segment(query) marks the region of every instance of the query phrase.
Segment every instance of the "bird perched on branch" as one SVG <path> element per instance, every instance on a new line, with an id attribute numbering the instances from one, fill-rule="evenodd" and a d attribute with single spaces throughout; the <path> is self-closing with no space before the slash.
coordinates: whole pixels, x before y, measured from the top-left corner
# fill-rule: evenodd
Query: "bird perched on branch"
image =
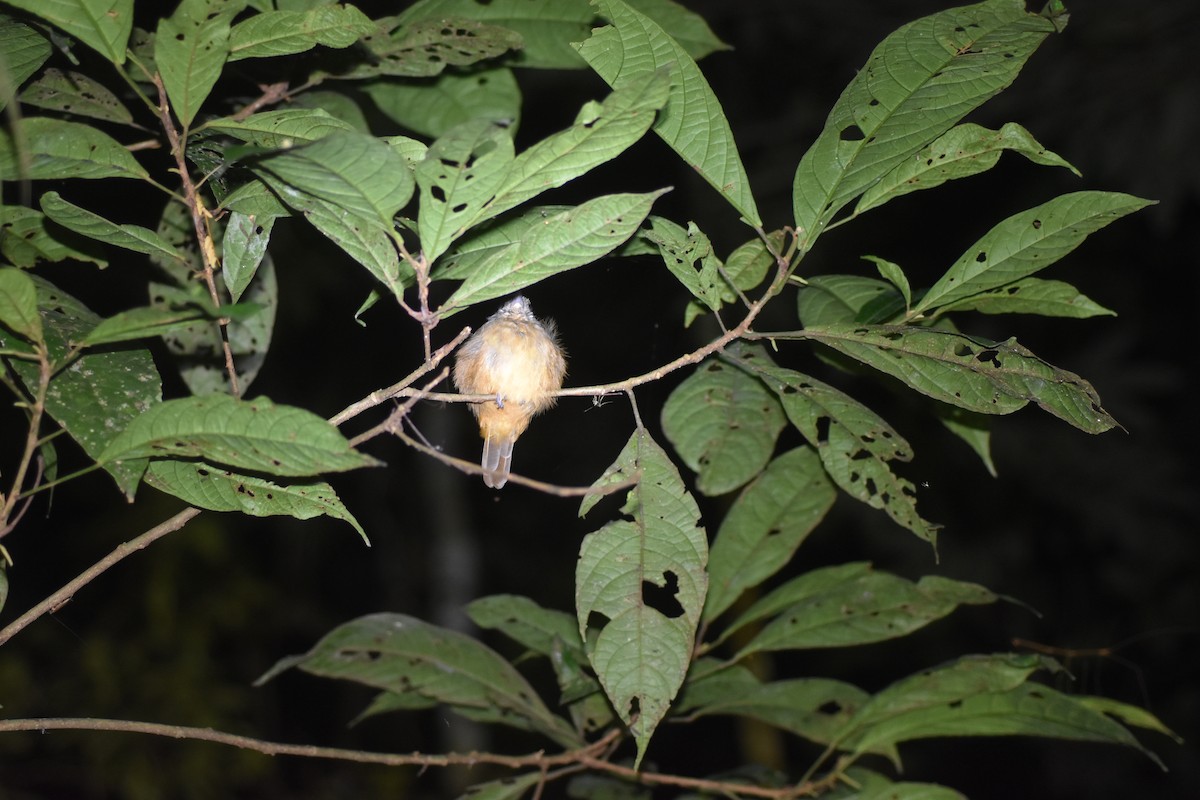
<path id="1" fill-rule="evenodd" d="M 566 372 L 566 363 L 553 321 L 536 319 L 526 298 L 517 296 L 501 307 L 459 349 L 454 370 L 454 384 L 464 394 L 489 395 L 495 399 L 470 405 L 477 419 L 484 444 L 481 464 L 486 485 L 499 490 L 508 480 L 514 443 L 526 429 L 532 417 L 554 404 Z"/>

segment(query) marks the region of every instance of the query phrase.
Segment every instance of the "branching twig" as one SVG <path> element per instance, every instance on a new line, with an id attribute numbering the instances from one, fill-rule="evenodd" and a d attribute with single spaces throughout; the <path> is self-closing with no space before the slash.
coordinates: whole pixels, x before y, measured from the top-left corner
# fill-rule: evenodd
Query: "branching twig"
<path id="1" fill-rule="evenodd" d="M 11 519 L 18 501 L 22 494 L 21 488 L 25 481 L 29 466 L 33 461 L 39 445 L 39 432 L 45 411 L 45 404 L 53 371 L 48 351 L 44 343 L 38 343 L 36 347 L 38 366 L 38 381 L 30 407 L 29 424 L 24 449 L 14 474 L 11 490 L 7 495 L 0 495 L 4 501 L 0 505 L 0 539 L 8 534 L 20 519 L 21 513 L 15 519 Z"/>

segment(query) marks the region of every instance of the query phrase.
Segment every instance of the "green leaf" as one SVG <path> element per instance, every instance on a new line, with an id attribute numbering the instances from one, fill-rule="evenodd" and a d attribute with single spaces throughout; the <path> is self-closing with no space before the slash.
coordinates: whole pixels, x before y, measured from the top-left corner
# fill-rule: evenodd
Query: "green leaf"
<path id="1" fill-rule="evenodd" d="M 261 222 L 271 219 L 290 216 L 291 212 L 278 195 L 267 186 L 261 179 L 252 177 L 245 183 L 232 190 L 220 204 L 222 209 L 239 213 L 245 216 L 253 216 Z"/>
<path id="2" fill-rule="evenodd" d="M 840 746 L 855 755 L 913 739 L 953 736 L 1027 735 L 1121 744 L 1136 748 L 1157 761 L 1124 727 L 1083 702 L 1045 686 L 1025 682 L 1034 670 L 1058 667 L 1054 662 L 1034 656 L 1001 655 L 969 656 L 896 682 L 866 702 L 838 737 Z"/>
<path id="3" fill-rule="evenodd" d="M 228 117 L 213 120 L 204 124 L 203 130 L 228 134 L 244 142 L 272 149 L 289 149 L 297 145 L 311 143 L 335 133 L 357 133 L 351 124 L 333 116 L 325 110 L 306 108 L 288 108 L 254 114 L 243 119 Z"/>
<path id="4" fill-rule="evenodd" d="M 459 800 L 518 800 L 524 796 L 528 790 L 546 780 L 544 773 L 537 771 L 522 775 L 512 776 L 470 786 L 459 796 Z"/>
<path id="5" fill-rule="evenodd" d="M 10 128 L 0 129 L 0 180 L 55 180 L 67 178 L 148 178 L 148 174 L 126 148 L 106 134 L 89 125 L 42 117 L 31 117 Z M 14 143 L 14 134 L 20 144 Z"/>
<path id="6" fill-rule="evenodd" d="M 20 269 L 5 267 L 0 269 L 0 324 L 32 343 L 42 343 L 42 320 L 38 314 L 37 291 L 34 281 Z"/>
<path id="7" fill-rule="evenodd" d="M 62 199 L 57 192 L 50 191 L 41 196 L 41 206 L 47 217 L 56 223 L 70 230 L 93 239 L 136 252 L 185 263 L 186 259 L 173 246 L 154 231 L 137 225 L 114 223 L 95 213 Z"/>
<path id="8" fill-rule="evenodd" d="M 7 4 L 38 16 L 72 36 L 118 65 L 125 62 L 127 45 L 133 24 L 133 0 L 5 0 Z"/>
<path id="9" fill-rule="evenodd" d="M 904 326 L 878 325 L 834 325 L 805 328 L 806 336 L 900 380 L 917 391 L 941 401 L 983 414 L 1010 414 L 1031 402 L 1085 432 L 1100 433 L 1117 426 L 1116 421 L 1101 407 L 1099 396 L 1089 383 L 1077 375 L 1050 365 L 1011 339 L 997 343 L 947 330 Z"/>
<path id="10" fill-rule="evenodd" d="M 998 224 L 968 249 L 924 295 L 912 310 L 916 314 L 997 288 L 1029 276 L 1051 265 L 1078 247 L 1087 236 L 1121 217 L 1145 207 L 1153 202 L 1120 193 L 1086 191 L 1063 195 L 1037 207 L 1012 216 Z"/>
<path id="11" fill-rule="evenodd" d="M 793 182 L 793 209 L 801 251 L 805 252 L 840 210 L 947 131 L 965 115 L 1010 85 L 1031 54 L 1055 28 L 1050 21 L 1025 11 L 1023 0 L 989 0 L 972 5 L 948 10 L 906 24 L 880 43 L 835 104 L 818 138 L 801 159 Z"/>
<path id="12" fill-rule="evenodd" d="M 667 219 L 655 216 L 652 220 L 651 227 L 640 232 L 640 237 L 655 245 L 668 269 L 684 287 L 708 309 L 714 310 L 720 307 L 723 290 L 728 292 L 728 285 L 719 272 L 720 263 L 707 236 L 691 222 L 686 229 Z M 697 269 L 696 262 L 701 263 Z"/>
<path id="13" fill-rule="evenodd" d="M 623 89 L 615 91 L 602 103 L 588 102 L 579 112 L 572 127 L 537 142 L 515 158 L 495 196 L 480 212 L 473 224 L 496 216 L 526 202 L 546 190 L 559 187 L 617 156 L 641 138 L 653 122 L 657 111 L 666 101 L 669 82 L 665 73 L 650 73 L 642 79 L 630 81 Z"/>
<path id="14" fill-rule="evenodd" d="M 303 409 L 275 404 L 265 398 L 244 401 L 225 395 L 214 395 L 176 399 L 157 404 L 132 421 L 107 445 L 98 460 L 105 464 L 143 458 L 201 458 L 215 463 L 275 476 L 308 476 L 329 472 L 339 472 L 380 464 L 374 458 L 355 451 L 330 423 Z"/>
<path id="15" fill-rule="evenodd" d="M 756 237 L 747 241 L 732 252 L 724 265 L 724 274 L 716 286 L 716 292 L 709 298 L 716 301 L 716 310 L 739 299 L 735 289 L 746 292 L 761 284 L 769 270 L 776 265 L 776 260 L 762 239 Z M 687 328 L 700 316 L 708 311 L 708 307 L 697 300 L 690 301 L 684 315 L 684 324 Z M 768 234 L 768 238 L 777 252 L 782 247 L 784 237 L 781 230 Z"/>
<path id="16" fill-rule="evenodd" d="M 47 229 L 45 215 L 38 211 L 20 206 L 0 206 L 0 251 L 14 266 L 31 267 L 40 262 L 56 262 L 71 259 L 93 263 L 103 269 L 109 263 L 99 255 L 100 247 L 97 242 L 56 227 Z"/>
<path id="17" fill-rule="evenodd" d="M 1085 318 L 1102 315 L 1116 316 L 1115 312 L 1096 303 L 1081 293 L 1073 285 L 1060 281 L 1040 279 L 1029 277 L 942 306 L 939 313 L 954 311 L 975 311 L 988 314 L 1015 313 L 1033 314 L 1052 317 Z"/>
<path id="18" fill-rule="evenodd" d="M 687 684 L 680 698 L 678 711 L 696 717 L 731 715 L 758 720 L 819 744 L 828 744 L 870 697 L 868 693 L 848 683 L 822 678 L 808 678 L 762 683 L 745 667 L 736 665 Z"/>
<path id="19" fill-rule="evenodd" d="M 185 327 L 198 320 L 211 318 L 210 314 L 196 305 L 175 308 L 141 307 L 122 312 L 103 320 L 77 342 L 80 348 L 163 335 Z"/>
<path id="20" fill-rule="evenodd" d="M 462 74 L 446 73 L 430 81 L 392 81 L 384 80 L 368 82 L 362 88 L 382 113 L 414 133 L 436 138 L 444 136 L 460 125 L 476 120 L 514 126 L 520 118 L 521 92 L 512 71 L 503 67 L 477 70 Z"/>
<path id="21" fill-rule="evenodd" d="M 455 128 L 432 144 L 423 160 L 415 168 L 416 181 L 420 187 L 420 202 L 418 230 L 424 255 L 428 263 L 432 263 L 463 233 L 503 183 L 514 158 L 514 148 L 509 131 L 485 120 L 472 120 Z"/>
<path id="22" fill-rule="evenodd" d="M 143 348 L 127 348 L 87 354 L 76 357 L 54 375 L 47 394 L 46 411 L 68 433 L 90 458 L 99 460 L 99 455 L 119 431 L 157 406 L 161 399 L 162 383 L 150 352 Z M 44 335 L 50 357 L 56 364 L 65 364 L 72 353 L 72 342 L 93 328 L 101 319 L 76 299 L 36 275 L 29 275 L 36 285 Z M 101 465 L 113 476 L 122 492 L 131 497 L 146 466 L 144 461 L 130 461 L 125 463 Z M 37 385 L 37 368 L 34 363 L 11 358 L 8 363 L 28 389 Z M 12 348 L 17 344 L 0 332 L 0 349 Z"/>
<path id="23" fill-rule="evenodd" d="M 454 244 L 439 260 L 435 266 L 433 273 L 435 280 L 464 280 L 497 254 L 558 215 L 572 210 L 572 206 L 562 205 L 536 206 L 519 215 L 514 215 L 472 229 Z"/>
<path id="24" fill-rule="evenodd" d="M 234 211 L 229 215 L 222 242 L 222 271 L 226 286 L 236 303 L 249 285 L 265 255 L 274 221 L 272 216 L 260 221 L 254 216 Z"/>
<path id="25" fill-rule="evenodd" d="M 641 762 L 654 730 L 665 715 L 688 670 L 707 587 L 707 539 L 699 523 L 700 512 L 670 460 L 644 429 L 637 429 L 615 462 L 596 483 L 596 489 L 614 480 L 638 476 L 638 484 L 628 492 L 621 518 L 584 537 L 576 572 L 576 603 L 580 637 L 587 643 L 589 660 L 616 712 L 634 735 L 638 751 L 635 767 Z"/>
<path id="26" fill-rule="evenodd" d="M 952 405 L 938 404 L 934 409 L 935 413 L 946 428 L 963 441 L 977 454 L 992 477 L 997 477 L 997 470 L 990 451 L 990 418 Z"/>
<path id="27" fill-rule="evenodd" d="M 105 85 L 82 73 L 49 68 L 35 81 L 25 88 L 18 99 L 25 105 L 68 113 L 115 123 L 129 125 L 133 124 L 132 114 L 115 94 L 110 91 Z"/>
<path id="28" fill-rule="evenodd" d="M 736 660 L 758 652 L 862 645 L 905 636 L 947 615 L 962 604 L 985 604 L 995 602 L 997 596 L 981 586 L 936 576 L 925 576 L 917 584 L 886 572 L 867 572 L 849 576 L 843 581 L 822 586 L 819 591 L 812 591 L 808 575 L 802 576 L 779 587 L 745 612 L 732 627 L 736 629 L 763 617 L 763 608 L 775 609 L 792 600 L 782 611 L 737 652 Z"/>
<path id="29" fill-rule="evenodd" d="M 900 293 L 903 298 L 906 310 L 911 306 L 912 294 L 908 281 L 901 267 L 893 262 L 874 256 L 868 256 L 862 258 L 875 264 L 881 276 L 895 287 Z"/>
<path id="30" fill-rule="evenodd" d="M 729 510 L 721 524 L 711 550 L 709 565 L 710 586 L 702 618 L 709 623 L 732 606 L 747 588 L 756 586 L 777 572 L 789 562 L 796 550 L 832 507 L 836 494 L 815 450 L 809 447 L 799 447 L 785 453 L 772 461 L 763 473 L 747 486 Z"/>
<path id="31" fill-rule="evenodd" d="M 797 305 L 799 318 L 805 327 L 858 322 L 882 322 L 906 311 L 905 299 L 895 286 L 885 281 L 860 276 L 831 274 L 811 277 L 798 294 Z"/>
<path id="32" fill-rule="evenodd" d="M 909 782 L 896 782 L 878 773 L 856 766 L 846 770 L 843 780 L 829 792 L 823 795 L 823 800 L 967 800 L 966 796 L 950 788 L 936 784 Z"/>
<path id="33" fill-rule="evenodd" d="M 475 624 L 484 629 L 498 630 L 535 653 L 546 656 L 551 656 L 564 649 L 579 657 L 584 657 L 584 651 L 575 619 L 569 613 L 544 608 L 528 598 L 514 595 L 493 595 L 472 601 L 464 610 Z"/>
<path id="34" fill-rule="evenodd" d="M 1090 709 L 1107 715 L 1119 721 L 1126 726 L 1134 726 L 1159 733 L 1172 739 L 1178 744 L 1183 744 L 1184 740 L 1168 728 L 1154 715 L 1147 710 L 1105 697 L 1082 695 L 1073 695 L 1072 699 Z"/>
<path id="35" fill-rule="evenodd" d="M 204 462 L 157 459 L 151 461 L 145 476 L 146 483 L 156 489 L 182 499 L 190 505 L 212 511 L 237 512 L 259 517 L 281 515 L 303 520 L 325 515 L 349 523 L 369 545 L 365 531 L 341 501 L 332 487 L 325 482 L 311 481 L 281 485 L 256 476 L 242 475 Z"/>
<path id="36" fill-rule="evenodd" d="M 891 472 L 890 461 L 910 461 L 913 453 L 907 442 L 886 422 L 869 409 L 836 389 L 806 375 L 775 366 L 761 348 L 731 347 L 723 356 L 741 368 L 757 376 L 778 396 L 789 419 L 816 449 L 829 476 L 843 491 L 874 508 L 882 509 L 895 521 L 935 547 L 938 526 L 921 518 L 915 507 L 915 488 L 911 482 Z"/>
<path id="37" fill-rule="evenodd" d="M 189 127 L 220 76 L 229 54 L 230 27 L 232 20 L 246 5 L 246 0 L 182 0 L 171 16 L 160 20 L 155 37 L 154 56 L 175 115 L 185 127 Z"/>
<path id="38" fill-rule="evenodd" d="M 18 88 L 42 66 L 51 54 L 51 46 L 46 37 L 30 26 L 20 22 L 5 14 L 0 14 L 0 68 L 5 71 L 4 82 L 0 92 L 0 112 L 4 109 Z"/>
<path id="39" fill-rule="evenodd" d="M 292 98 L 292 108 L 303 108 L 317 110 L 323 110 L 360 133 L 370 133 L 370 127 L 357 100 L 337 91 L 307 91 Z"/>
<path id="40" fill-rule="evenodd" d="M 600 15 L 612 21 L 612 25 L 594 29 L 591 37 L 575 47 L 593 69 L 614 88 L 620 88 L 661 68 L 670 68 L 672 81 L 669 98 L 654 127 L 655 132 L 729 202 L 755 227 L 762 224 L 732 133 L 719 102 L 694 60 L 672 36 L 657 23 L 620 0 L 595 0 Z"/>
<path id="41" fill-rule="evenodd" d="M 1012 150 L 1041 165 L 1064 167 L 1079 176 L 1078 170 L 1056 154 L 1046 149 L 1023 127 L 1015 123 L 1008 123 L 996 132 L 970 122 L 953 127 L 929 145 L 900 164 L 864 193 L 855 208 L 854 214 L 858 215 L 900 196 L 914 191 L 933 188 L 951 180 L 975 175 L 994 167 L 1004 150 Z"/>
<path id="42" fill-rule="evenodd" d="M 385 690 L 390 701 L 374 704 L 379 711 L 385 708 L 424 707 L 440 702 L 469 718 L 502 723 L 543 734 L 564 747 L 576 747 L 582 742 L 562 718 L 550 713 L 524 678 L 501 656 L 472 638 L 405 615 L 381 613 L 355 619 L 331 631 L 306 654 L 283 659 L 257 681 L 259 685 L 292 666 L 314 675 L 348 680 Z"/>
<path id="43" fill-rule="evenodd" d="M 229 36 L 229 61 L 236 61 L 249 58 L 273 57 L 305 52 L 318 45 L 334 48 L 346 48 L 376 30 L 376 24 L 354 6 L 337 4 L 320 6 L 303 11 L 283 10 L 259 13 L 233 26 Z"/>
<path id="44" fill-rule="evenodd" d="M 778 400 L 756 378 L 716 360 L 708 360 L 674 389 L 664 405 L 661 420 L 664 433 L 689 468 L 698 473 L 696 487 L 704 494 L 715 496 L 737 489 L 761 473 L 773 454 L 776 441 L 785 424 L 785 418 Z"/>
<path id="45" fill-rule="evenodd" d="M 503 296 L 554 275 L 592 262 L 606 255 L 631 236 L 648 214 L 653 203 L 665 190 L 643 194 L 619 194 L 602 196 L 548 218 L 543 225 L 530 228 L 511 246 L 497 252 L 475 268 L 442 307 L 443 319 L 447 311 Z"/>

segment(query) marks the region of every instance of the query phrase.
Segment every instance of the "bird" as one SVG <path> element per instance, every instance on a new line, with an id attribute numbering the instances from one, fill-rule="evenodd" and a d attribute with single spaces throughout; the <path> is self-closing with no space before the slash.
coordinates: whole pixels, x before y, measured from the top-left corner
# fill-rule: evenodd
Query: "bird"
<path id="1" fill-rule="evenodd" d="M 559 342 L 555 323 L 551 320 L 538 320 L 525 296 L 516 296 L 498 309 L 461 347 L 456 357 L 453 378 L 455 386 L 463 394 L 490 396 L 495 399 L 470 404 L 484 442 L 481 464 L 485 485 L 499 490 L 508 480 L 515 441 L 524 432 L 535 415 L 553 406 L 566 374 L 566 356 Z"/>

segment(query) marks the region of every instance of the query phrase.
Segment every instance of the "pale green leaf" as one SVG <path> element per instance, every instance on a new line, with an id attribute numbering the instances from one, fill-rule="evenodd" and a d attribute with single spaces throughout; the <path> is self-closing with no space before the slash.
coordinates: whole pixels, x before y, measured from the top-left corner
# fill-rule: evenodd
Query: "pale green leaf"
<path id="1" fill-rule="evenodd" d="M 229 38 L 232 19 L 246 6 L 246 0 L 182 0 L 171 16 L 161 19 L 156 30 L 154 56 L 175 115 L 186 128 L 190 125 L 220 76 L 229 53 Z"/>
<path id="2" fill-rule="evenodd" d="M 93 263 L 103 269 L 108 263 L 100 254 L 101 247 L 97 242 L 51 225 L 54 230 L 48 229 L 45 215 L 38 211 L 20 206 L 0 206 L 0 252 L 14 265 L 20 267 L 31 267 L 40 262 L 55 262 L 70 259 Z"/>
<path id="3" fill-rule="evenodd" d="M 628 492 L 621 519 L 609 523 L 583 539 L 576 572 L 576 604 L 580 636 L 588 645 L 588 657 L 613 707 L 636 739 L 638 754 L 634 764 L 640 763 L 654 730 L 665 715 L 688 670 L 707 587 L 706 562 L 709 554 L 704 530 L 698 526 L 700 513 L 671 461 L 644 429 L 637 429 L 615 462 L 597 482 L 597 489 L 615 479 L 638 477 L 638 484 Z"/>
<path id="4" fill-rule="evenodd" d="M 62 199 L 58 193 L 52 191 L 44 194 L 41 198 L 42 209 L 48 218 L 60 225 L 81 235 L 122 248 L 149 255 L 153 255 L 183 263 L 187 260 L 173 246 L 154 231 L 137 225 L 114 223 L 95 213 Z"/>
<path id="5" fill-rule="evenodd" d="M 151 461 L 144 478 L 147 484 L 158 490 L 180 498 L 190 505 L 212 511 L 237 512 L 259 517 L 283 515 L 303 520 L 325 515 L 348 522 L 369 545 L 365 532 L 328 483 L 319 481 L 279 484 L 252 475 L 242 475 L 203 462 L 155 459 Z"/>
<path id="6" fill-rule="evenodd" d="M 362 43 L 370 56 L 333 77 L 355 79 L 383 76 L 410 78 L 426 78 L 440 75 L 447 66 L 464 67 L 499 56 L 522 45 L 521 35 L 505 28 L 484 23 L 468 17 L 430 19 L 401 24 L 396 16 L 377 21 L 375 32 L 362 38 Z"/>
<path id="7" fill-rule="evenodd" d="M 719 102 L 694 60 L 672 36 L 657 23 L 620 0 L 595 0 L 599 13 L 614 24 L 593 30 L 592 36 L 576 48 L 595 71 L 615 89 L 661 68 L 670 68 L 671 86 L 668 100 L 654 126 L 654 131 L 754 226 L 762 225 L 732 133 Z"/>
<path id="8" fill-rule="evenodd" d="M 540 733 L 567 748 L 582 743 L 565 721 L 548 710 L 525 679 L 504 658 L 471 637 L 400 614 L 381 613 L 358 618 L 331 631 L 306 654 L 283 659 L 256 682 L 260 684 L 292 666 L 317 676 L 348 680 L 383 690 L 398 701 L 373 704 L 375 711 L 443 704 L 470 718 L 499 722 Z"/>
<path id="9" fill-rule="evenodd" d="M 941 306 L 939 313 L 973 311 L 989 314 L 1014 313 L 1034 314 L 1052 317 L 1085 318 L 1102 315 L 1115 315 L 1114 311 L 1100 305 L 1081 293 L 1072 285 L 1064 282 L 1029 277 Z"/>
<path id="10" fill-rule="evenodd" d="M 304 52 L 318 45 L 334 48 L 348 47 L 375 30 L 377 26 L 355 6 L 338 4 L 320 6 L 304 11 L 278 10 L 256 14 L 233 26 L 229 38 L 229 61 L 235 61 L 250 58 L 272 57 Z"/>
<path id="11" fill-rule="evenodd" d="M 912 295 L 908 280 L 901 267 L 896 263 L 874 256 L 867 255 L 862 258 L 875 264 L 880 275 L 897 289 L 903 298 L 906 309 L 911 306 Z"/>
<path id="12" fill-rule="evenodd" d="M 50 68 L 23 90 L 19 98 L 21 104 L 127 125 L 133 124 L 132 114 L 117 96 L 102 83 L 80 72 L 66 71 Z"/>
<path id="13" fill-rule="evenodd" d="M 836 494 L 815 450 L 809 447 L 800 447 L 787 452 L 772 461 L 763 473 L 746 487 L 725 516 L 712 546 L 709 565 L 710 586 L 704 610 L 704 620 L 712 621 L 734 604 L 746 589 L 758 585 L 784 567 L 801 544 L 832 507 Z"/>
<path id="14" fill-rule="evenodd" d="M 370 133 L 370 126 L 366 119 L 363 111 L 356 99 L 338 91 L 320 91 L 305 91 L 292 99 L 291 104 L 294 108 L 318 109 L 323 110 L 360 133 Z"/>
<path id="15" fill-rule="evenodd" d="M 929 145 L 900 164 L 864 193 L 855 207 L 856 215 L 881 205 L 895 198 L 914 191 L 933 188 L 951 180 L 971 176 L 992 168 L 998 161 L 1002 152 L 1008 150 L 1021 154 L 1035 163 L 1069 169 L 1078 176 L 1079 172 L 1061 157 L 1045 148 L 1023 127 L 1015 123 L 1007 123 L 997 132 L 972 123 L 956 125 Z"/>
<path id="16" fill-rule="evenodd" d="M 531 227 L 510 247 L 497 251 L 467 275 L 464 281 L 442 307 L 443 318 L 447 311 L 509 294 L 551 276 L 592 262 L 606 255 L 631 236 L 648 214 L 653 203 L 664 191 L 641 194 L 622 194 L 601 196 L 576 207 L 547 218 L 541 226 Z"/>
<path id="17" fill-rule="evenodd" d="M 1167 727 L 1153 714 L 1142 708 L 1101 696 L 1075 695 L 1071 699 L 1089 708 L 1114 718 L 1126 726 L 1133 726 L 1154 731 L 1170 738 L 1178 744 L 1183 744 L 1184 740 Z"/>
<path id="18" fill-rule="evenodd" d="M 1055 28 L 1051 20 L 1026 12 L 1023 0 L 989 0 L 972 5 L 943 11 L 902 26 L 878 45 L 835 104 L 818 138 L 803 156 L 793 182 L 793 210 L 801 250 L 805 252 L 841 209 L 948 130 L 965 115 L 1010 85 L 1033 52 Z"/>
<path id="19" fill-rule="evenodd" d="M 798 315 L 804 327 L 861 322 L 881 322 L 904 312 L 906 308 L 904 298 L 895 286 L 878 279 L 860 276 L 831 274 L 811 277 L 798 293 L 797 302 Z"/>
<path id="20" fill-rule="evenodd" d="M 463 280 L 494 256 L 555 216 L 571 210 L 572 206 L 560 205 L 534 207 L 521 214 L 512 216 L 472 230 L 450 248 L 438 261 L 433 273 L 436 280 Z"/>
<path id="21" fill-rule="evenodd" d="M 226 222 L 222 244 L 222 271 L 226 287 L 235 302 L 240 298 L 249 285 L 265 255 L 274 221 L 272 216 L 259 221 L 255 216 L 233 211 Z"/>
<path id="22" fill-rule="evenodd" d="M 286 204 L 261 179 L 252 177 L 245 183 L 232 190 L 221 202 L 222 209 L 254 217 L 261 222 L 270 219 L 290 216 L 291 212 Z"/>
<path id="23" fill-rule="evenodd" d="M 1076 427 L 1090 433 L 1100 433 L 1118 425 L 1102 407 L 1095 389 L 1082 377 L 1044 362 L 1013 339 L 997 343 L 946 330 L 905 326 L 877 325 L 831 325 L 805 328 L 805 336 L 903 381 L 913 389 L 941 401 L 983 414 L 1009 414 L 1031 402 Z"/>
<path id="24" fill-rule="evenodd" d="M 991 418 L 956 406 L 945 404 L 937 404 L 934 409 L 938 418 L 947 429 L 970 447 L 980 458 L 991 477 L 997 477 L 997 470 L 992 457 L 990 448 L 991 436 L 990 426 Z"/>
<path id="25" fill-rule="evenodd" d="M 288 149 L 298 145 L 310 143 L 334 133 L 349 132 L 354 133 L 355 129 L 351 124 L 333 116 L 325 110 L 306 108 L 288 108 L 258 113 L 244 118 L 225 117 L 207 122 L 202 129 L 228 134 L 248 143 L 271 149 Z"/>
<path id="26" fill-rule="evenodd" d="M 663 432 L 688 467 L 697 473 L 696 489 L 708 495 L 720 495 L 738 488 L 762 472 L 774 452 L 776 440 L 785 426 L 785 418 L 778 400 L 757 378 L 717 360 L 710 360 L 703 363 L 686 379 L 674 389 L 664 405 L 661 418 Z"/>
<path id="27" fill-rule="evenodd" d="M 776 265 L 776 259 L 762 239 L 756 237 L 747 241 L 732 252 L 724 264 L 724 273 L 715 293 L 715 299 L 718 309 L 739 299 L 738 291 L 746 292 L 760 285 L 770 269 Z M 696 299 L 688 303 L 684 318 L 684 324 L 687 328 L 699 317 L 708 311 L 708 307 Z M 784 237 L 780 230 L 766 235 L 772 246 L 779 253 Z"/>
<path id="28" fill-rule="evenodd" d="M 52 48 L 48 39 L 34 28 L 16 20 L 5 14 L 0 14 L 0 68 L 5 76 L 0 86 L 0 112 L 5 108 L 19 87 L 40 68 L 50 56 Z"/>
<path id="29" fill-rule="evenodd" d="M 498 67 L 461 73 L 446 73 L 431 81 L 372 81 L 363 85 L 362 90 L 384 114 L 410 131 L 433 138 L 444 136 L 459 125 L 476 119 L 515 127 L 520 118 L 521 91 L 512 72 L 509 68 Z"/>
<path id="30" fill-rule="evenodd" d="M 205 310 L 195 305 L 174 308 L 152 307 L 148 306 L 128 310 L 104 319 L 76 342 L 79 346 L 86 347 L 164 335 L 183 328 L 197 321 L 212 318 Z"/>
<path id="31" fill-rule="evenodd" d="M 892 472 L 891 461 L 908 462 L 913 455 L 908 443 L 885 421 L 869 409 L 838 390 L 811 377 L 774 365 L 761 348 L 736 347 L 726 350 L 725 357 L 739 367 L 757 376 L 778 395 L 789 419 L 816 449 L 829 476 L 843 491 L 874 508 L 882 509 L 896 522 L 935 546 L 938 526 L 923 519 L 916 511 L 915 488 L 911 482 Z"/>
<path id="32" fill-rule="evenodd" d="M 42 117 L 23 118 L 19 124 L 0 129 L 0 181 L 82 178 L 148 178 L 148 174 L 127 149 L 111 137 L 90 125 Z M 20 144 L 14 144 L 14 135 Z"/>
<path id="33" fill-rule="evenodd" d="M 651 221 L 651 227 L 640 232 L 640 237 L 654 244 L 668 269 L 685 288 L 706 307 L 711 310 L 719 309 L 723 292 L 728 290 L 728 284 L 720 273 L 720 262 L 713 251 L 710 239 L 693 223 L 689 223 L 686 229 L 667 219 L 655 216 Z"/>
<path id="34" fill-rule="evenodd" d="M 1025 278 L 1051 265 L 1078 247 L 1087 236 L 1128 214 L 1150 205 L 1152 201 L 1112 192 L 1086 191 L 1063 195 L 1037 207 L 1014 215 L 1001 222 L 971 246 L 923 296 L 912 310 L 915 315 Z"/>
<path id="35" fill-rule="evenodd" d="M 35 343 L 42 343 L 42 321 L 38 313 L 37 290 L 34 281 L 22 270 L 10 267 L 2 267 L 0 271 L 0 324 L 29 341 Z"/>
<path id="36" fill-rule="evenodd" d="M 473 600 L 464 610 L 472 621 L 481 628 L 498 630 L 535 653 L 546 656 L 551 656 L 564 649 L 582 658 L 584 652 L 575 618 L 566 612 L 544 608 L 528 598 L 514 595 L 494 595 Z"/>
<path id="37" fill-rule="evenodd" d="M 132 29 L 134 0 L 5 0 L 7 4 L 36 15 L 82 42 L 116 64 L 124 64 L 126 56 L 126 47 Z"/>
<path id="38" fill-rule="evenodd" d="M 132 421 L 108 443 L 98 460 L 104 464 L 152 457 L 199 458 L 238 469 L 252 470 L 267 475 L 302 477 L 328 472 L 339 472 L 380 464 L 374 458 L 355 451 L 332 424 L 303 409 L 275 404 L 265 397 L 247 401 L 226 395 L 214 395 L 176 399 L 157 404 Z"/>

